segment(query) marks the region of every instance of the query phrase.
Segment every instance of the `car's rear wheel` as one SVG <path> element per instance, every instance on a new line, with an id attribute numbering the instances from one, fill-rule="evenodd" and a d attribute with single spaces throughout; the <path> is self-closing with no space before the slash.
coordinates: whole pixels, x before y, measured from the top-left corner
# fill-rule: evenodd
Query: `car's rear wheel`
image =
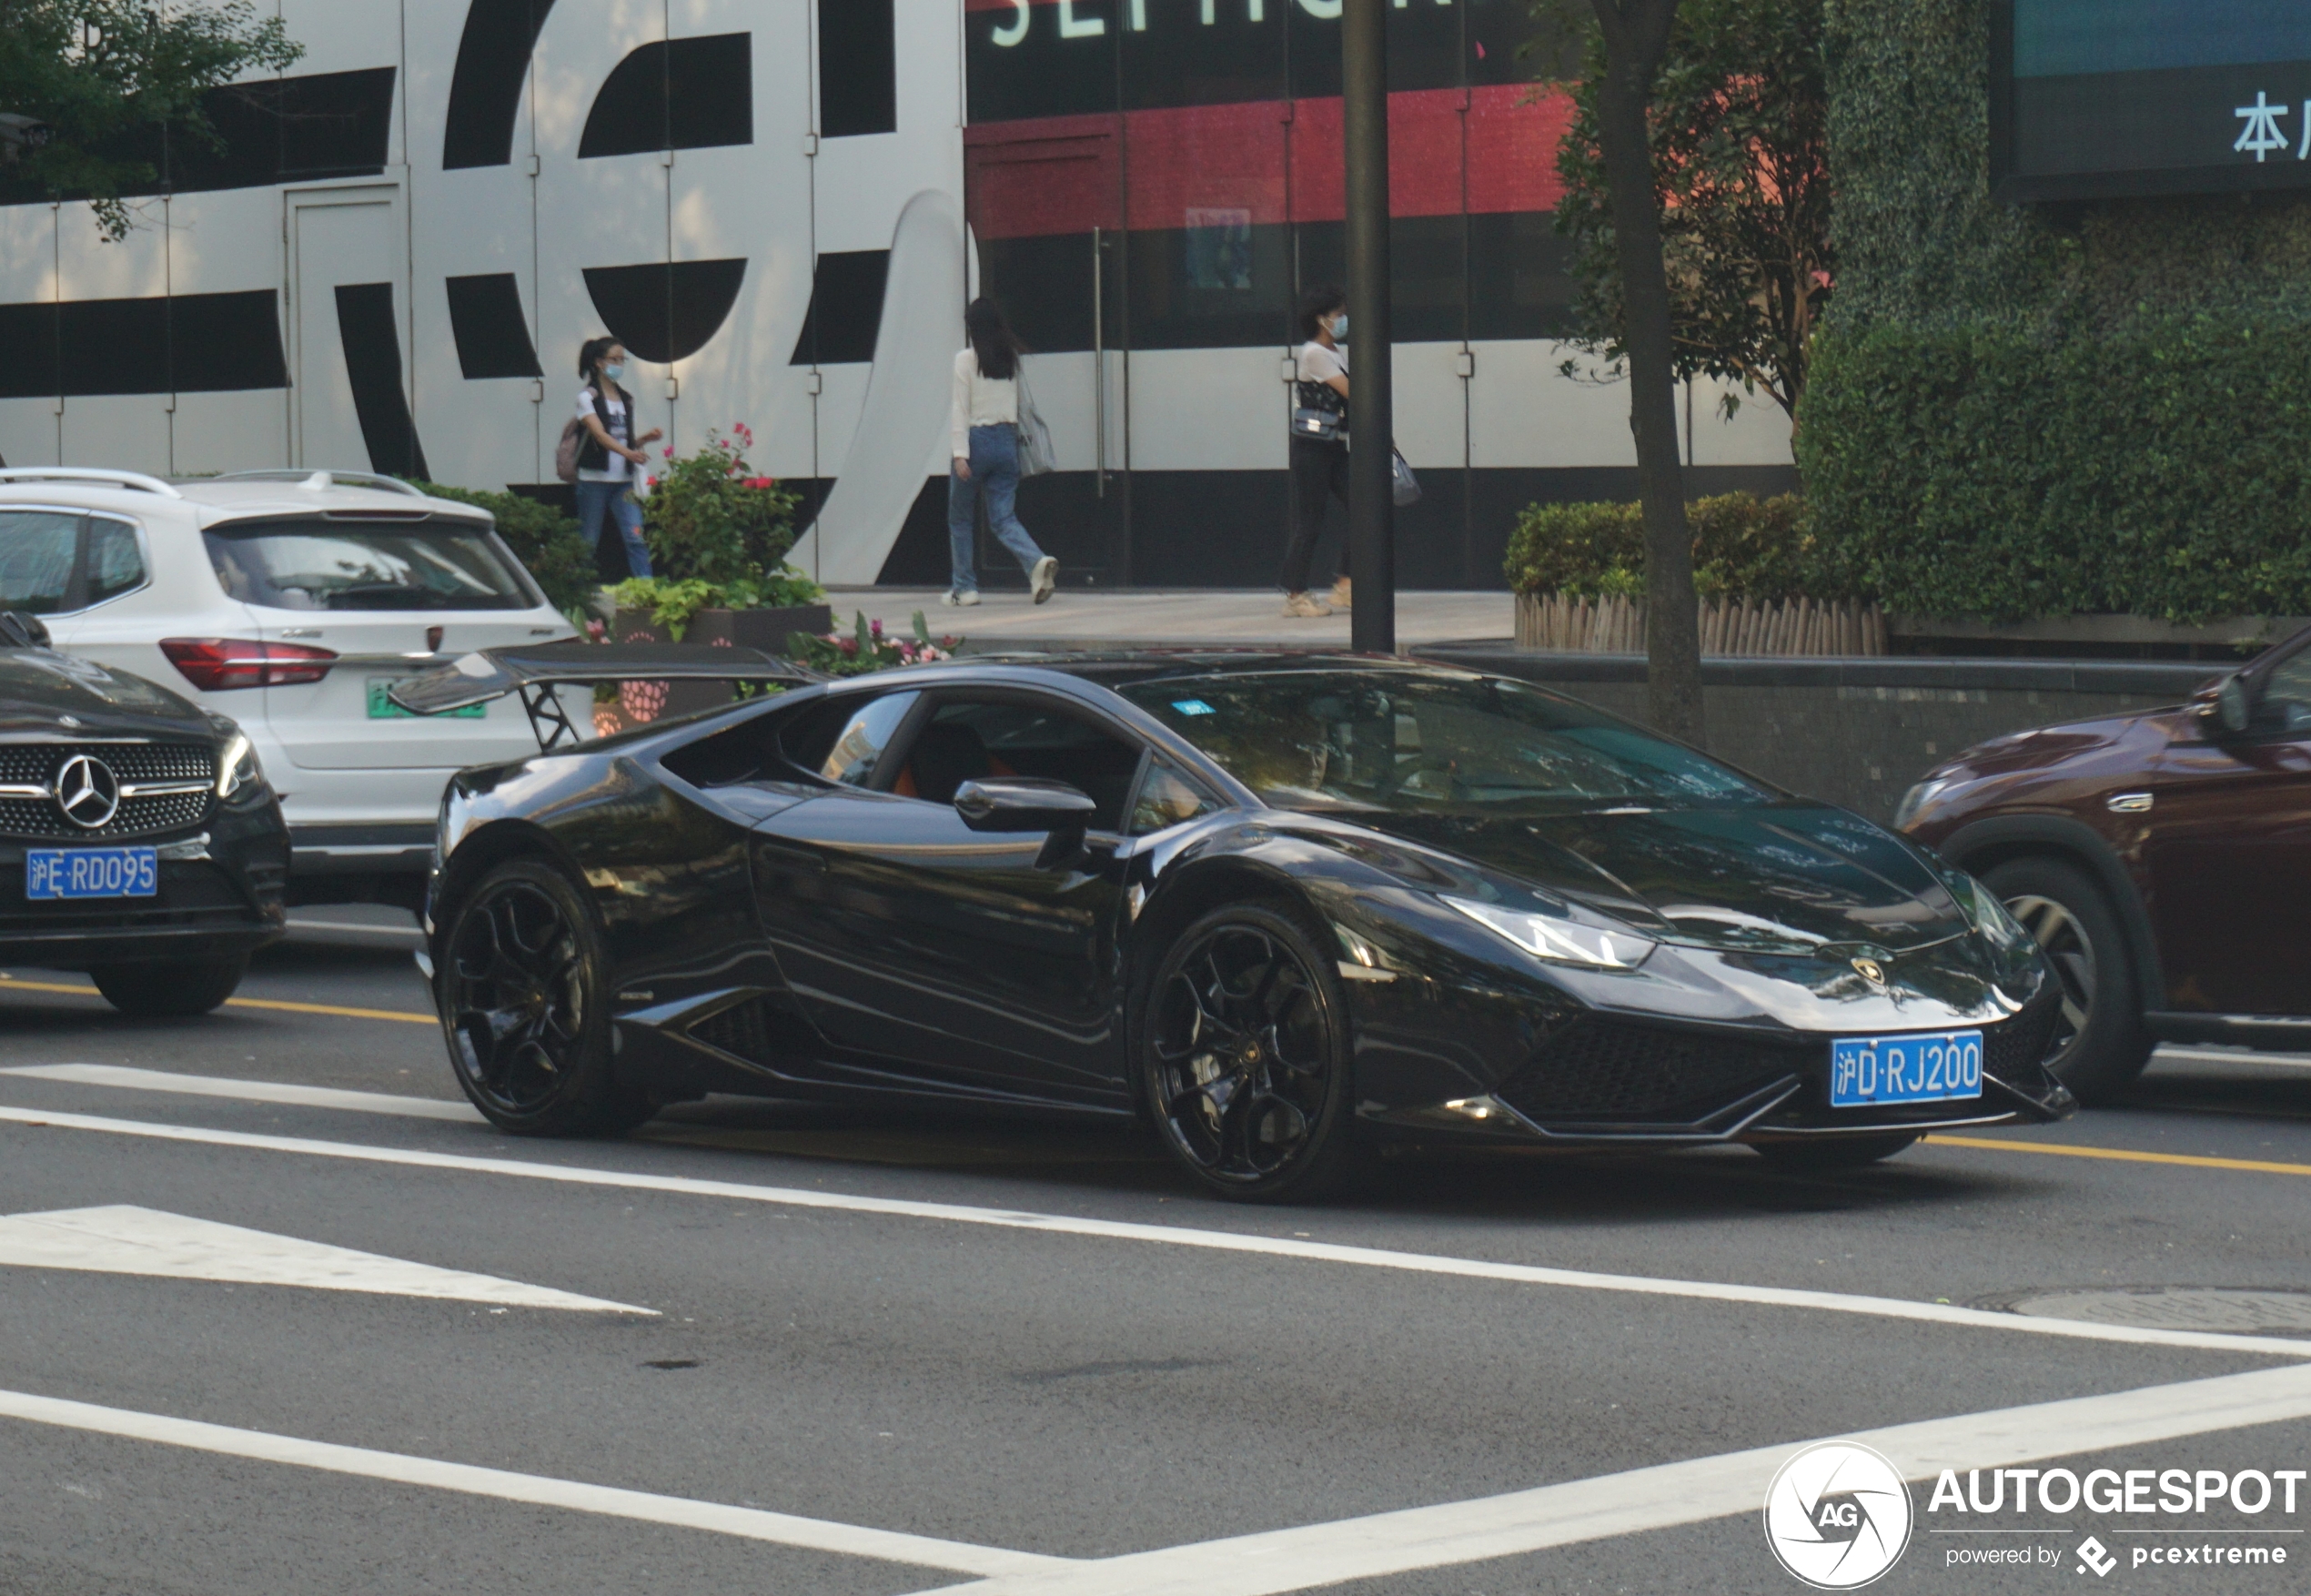
<path id="1" fill-rule="evenodd" d="M 2080 869 L 2059 860 L 2027 856 L 2007 861 L 1984 873 L 1982 880 L 2038 942 L 2062 987 L 2062 1011 L 2047 1067 L 2084 1103 L 2106 1102 L 2140 1076 L 2153 1046 L 2143 1025 L 2141 995 L 2116 914 L 2100 888 Z"/>
<path id="2" fill-rule="evenodd" d="M 600 934 L 580 891 L 560 870 L 542 861 L 515 860 L 496 866 L 457 904 L 449 919 L 438 974 L 438 996 L 453 1068 L 466 1095 L 491 1123 L 509 1133 L 547 1136 L 620 1135 L 651 1117 L 656 1104 L 619 1082 L 612 1068 L 606 989 L 607 964 Z"/>
<path id="3" fill-rule="evenodd" d="M 1778 1167 L 1796 1172 L 1828 1173 L 1861 1167 L 1893 1157 L 1919 1140 L 1915 1133 L 1887 1133 L 1878 1135 L 1754 1144 L 1754 1150 Z"/>
<path id="4" fill-rule="evenodd" d="M 1142 1080 L 1149 1111 L 1171 1153 L 1201 1186 L 1228 1198 L 1260 1201 L 1307 1201 L 1336 1189 L 1353 1168 L 1357 1144 L 1350 1092 L 1348 1015 L 1337 975 L 1325 961 L 1319 939 L 1296 914 L 1264 905 L 1238 904 L 1207 914 L 1183 932 L 1161 962 L 1147 993 L 1140 1025 Z"/>
<path id="5" fill-rule="evenodd" d="M 246 954 L 210 958 L 163 960 L 96 966 L 89 971 L 94 985 L 113 1006 L 127 1015 L 141 1017 L 189 1017 L 208 1014 L 223 1005 L 237 989 L 247 970 L 248 960 Z"/>

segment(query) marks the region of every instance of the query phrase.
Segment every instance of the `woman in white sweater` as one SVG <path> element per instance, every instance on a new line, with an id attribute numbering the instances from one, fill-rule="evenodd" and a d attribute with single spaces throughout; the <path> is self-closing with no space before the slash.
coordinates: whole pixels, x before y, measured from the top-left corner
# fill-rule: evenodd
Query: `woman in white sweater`
<path id="1" fill-rule="evenodd" d="M 974 512 L 984 492 L 992 531 L 1027 572 L 1034 604 L 1044 604 L 1054 591 L 1058 561 L 1042 551 L 1015 516 L 1014 505 L 1018 481 L 1019 343 L 994 301 L 984 297 L 972 301 L 964 315 L 970 346 L 956 354 L 954 369 L 951 427 L 953 460 L 949 506 L 952 581 L 944 602 L 952 607 L 979 603 L 974 552 Z"/>

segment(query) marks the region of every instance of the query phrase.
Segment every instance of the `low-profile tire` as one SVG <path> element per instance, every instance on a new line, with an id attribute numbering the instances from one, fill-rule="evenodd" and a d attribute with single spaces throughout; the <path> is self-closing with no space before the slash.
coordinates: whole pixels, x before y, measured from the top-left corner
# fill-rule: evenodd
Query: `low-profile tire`
<path id="1" fill-rule="evenodd" d="M 514 1134 L 552 1136 L 621 1136 L 651 1117 L 657 1104 L 620 1082 L 612 1067 L 605 951 L 591 913 L 580 892 L 560 869 L 543 861 L 520 858 L 497 865 L 458 902 L 449 918 L 437 965 L 437 997 L 454 1074 L 469 1099 L 499 1129 Z"/>
<path id="2" fill-rule="evenodd" d="M 1829 1173 L 1862 1167 L 1895 1156 L 1920 1139 L 1915 1133 L 1887 1133 L 1879 1135 L 1847 1136 L 1753 1144 L 1754 1150 L 1779 1167 L 1802 1173 Z"/>
<path id="3" fill-rule="evenodd" d="M 2032 856 L 2005 861 L 1984 873 L 1982 880 L 2038 942 L 2062 986 L 2063 1012 L 2046 1067 L 2084 1104 L 2106 1103 L 2137 1079 L 2154 1046 L 2143 1023 L 2143 1000 L 2120 924 L 2105 894 L 2081 869 L 2060 860 Z"/>
<path id="4" fill-rule="evenodd" d="M 1204 1189 L 1235 1201 L 1308 1202 L 1337 1191 L 1359 1164 L 1359 1130 L 1353 1114 L 1349 1015 L 1344 990 L 1319 934 L 1283 905 L 1240 904 L 1208 914 L 1182 931 L 1158 963 L 1141 1005 L 1137 1035 L 1142 1095 L 1161 1139 L 1183 1168 Z"/>
<path id="5" fill-rule="evenodd" d="M 208 1014 L 223 1005 L 237 989 L 248 965 L 247 954 L 208 958 L 153 961 L 96 966 L 88 972 L 96 988 L 116 1010 L 138 1017 L 191 1017 Z"/>

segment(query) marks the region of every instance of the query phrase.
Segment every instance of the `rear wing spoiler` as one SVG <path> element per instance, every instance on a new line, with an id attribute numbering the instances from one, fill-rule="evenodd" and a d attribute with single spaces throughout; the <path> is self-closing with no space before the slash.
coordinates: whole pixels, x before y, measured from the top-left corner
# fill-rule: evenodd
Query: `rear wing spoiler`
<path id="1" fill-rule="evenodd" d="M 417 715 L 440 714 L 519 694 L 542 753 L 580 740 L 553 689 L 563 684 L 590 684 L 637 680 L 762 682 L 792 686 L 819 683 L 828 678 L 798 663 L 750 648 L 674 644 L 590 644 L 571 640 L 550 644 L 489 649 L 465 655 L 446 666 L 392 684 L 386 695 L 398 706 Z"/>

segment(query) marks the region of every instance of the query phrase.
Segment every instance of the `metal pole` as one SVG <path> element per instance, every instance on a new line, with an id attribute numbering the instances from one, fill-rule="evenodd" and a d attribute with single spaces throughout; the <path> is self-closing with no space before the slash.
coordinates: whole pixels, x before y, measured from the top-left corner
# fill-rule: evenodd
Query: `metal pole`
<path id="1" fill-rule="evenodd" d="M 1347 276 L 1351 341 L 1350 466 L 1350 570 L 1353 585 L 1351 646 L 1359 652 L 1396 652 L 1392 456 L 1393 452 L 1386 0 L 1345 0 L 1342 15 Z"/>

